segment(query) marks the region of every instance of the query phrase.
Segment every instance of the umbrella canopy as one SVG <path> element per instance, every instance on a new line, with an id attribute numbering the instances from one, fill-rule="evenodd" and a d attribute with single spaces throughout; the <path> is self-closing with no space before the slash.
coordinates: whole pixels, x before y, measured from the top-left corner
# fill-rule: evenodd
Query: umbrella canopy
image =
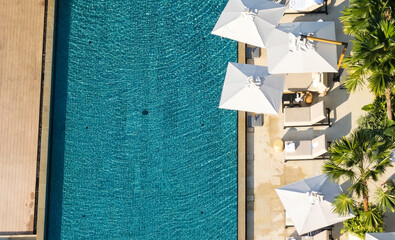
<path id="1" fill-rule="evenodd" d="M 286 9 L 286 6 L 280 4 L 265 0 L 229 0 L 225 8 L 219 18 L 212 32 L 212 34 L 227 38 L 259 47 L 265 47 L 265 42 L 268 34 L 278 24 Z"/>
<path id="2" fill-rule="evenodd" d="M 330 181 L 329 177 L 324 174 L 293 183 L 276 189 L 276 191 L 288 215 L 292 221 L 298 234 L 302 235 L 345 220 L 356 216 L 352 214 L 342 216 L 332 212 L 333 208 L 331 203 L 342 191 L 339 185 Z"/>
<path id="3" fill-rule="evenodd" d="M 395 238 L 395 232 L 388 232 L 384 233 L 366 233 L 365 240 L 394 240 Z"/>
<path id="4" fill-rule="evenodd" d="M 269 75 L 267 67 L 245 64 L 234 63 L 230 62 L 228 65 L 223 88 L 219 107 L 225 109 L 262 113 L 269 114 L 278 114 L 281 103 L 285 78 L 285 75 Z"/>
<path id="5" fill-rule="evenodd" d="M 300 36 L 302 34 L 330 40 L 335 40 L 335 27 L 334 22 L 294 22 L 290 23 L 279 24 L 276 29 L 272 31 L 270 37 L 267 42 L 267 56 L 269 72 L 272 74 L 283 73 L 325 72 L 337 72 L 337 48 L 335 44 L 321 42 L 308 40 L 305 39 L 301 41 Z"/>

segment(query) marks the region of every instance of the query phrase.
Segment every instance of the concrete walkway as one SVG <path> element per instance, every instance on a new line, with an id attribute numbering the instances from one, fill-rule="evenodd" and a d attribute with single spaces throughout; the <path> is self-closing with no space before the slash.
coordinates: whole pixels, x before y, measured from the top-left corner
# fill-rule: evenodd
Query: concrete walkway
<path id="1" fill-rule="evenodd" d="M 0 167 L 0 235 L 11 233 L 32 233 L 34 229 L 34 216 L 36 193 L 36 175 L 40 101 L 44 14 L 45 0 L 22 0 L 16 1 L 0 0 Z"/>

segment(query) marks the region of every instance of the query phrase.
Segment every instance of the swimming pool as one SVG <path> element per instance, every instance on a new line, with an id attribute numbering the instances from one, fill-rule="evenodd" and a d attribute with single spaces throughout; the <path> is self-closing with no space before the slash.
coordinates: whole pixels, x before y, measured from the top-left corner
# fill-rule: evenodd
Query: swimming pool
<path id="1" fill-rule="evenodd" d="M 218 109 L 223 80 L 228 61 L 236 61 L 236 43 L 209 34 L 226 3 L 226 0 L 195 1 L 191 0 L 176 1 L 75 0 L 71 1 L 57 1 L 57 27 L 54 65 L 51 155 L 46 230 L 46 239 L 237 239 L 237 139 L 236 112 Z"/>

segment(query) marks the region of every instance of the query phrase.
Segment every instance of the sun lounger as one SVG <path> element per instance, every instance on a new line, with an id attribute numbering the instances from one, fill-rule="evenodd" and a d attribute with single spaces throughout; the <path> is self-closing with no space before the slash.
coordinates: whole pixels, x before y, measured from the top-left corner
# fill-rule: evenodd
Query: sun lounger
<path id="1" fill-rule="evenodd" d="M 292 160 L 299 160 L 320 159 L 326 159 L 322 156 L 327 153 L 327 145 L 326 136 L 325 134 L 310 140 L 285 141 L 285 161 Z"/>
<path id="2" fill-rule="evenodd" d="M 299 14 L 304 13 L 302 14 L 317 13 L 324 13 L 328 15 L 328 0 L 278 0 L 274 2 L 276 2 L 284 4 L 288 6 L 288 8 L 285 13 L 286 14 Z"/>
<path id="3" fill-rule="evenodd" d="M 284 112 L 284 128 L 291 127 L 296 127 L 317 126 L 321 126 L 328 125 L 330 128 L 331 126 L 329 114 L 330 114 L 330 109 L 326 107 L 326 114 L 323 101 L 321 101 L 309 107 L 295 107 L 291 108 L 289 107 L 285 107 Z M 326 122 L 322 122 L 322 121 L 326 119 Z"/>
<path id="4" fill-rule="evenodd" d="M 323 5 L 324 3 L 324 1 L 322 0 L 289 0 L 289 8 L 298 11 L 304 11 L 316 5 Z"/>
<path id="5" fill-rule="evenodd" d="M 313 72 L 315 73 L 291 73 L 287 74 L 285 78 L 284 93 L 307 92 L 305 91 L 313 92 L 317 92 L 323 95 L 327 92 L 329 88 L 327 86 L 327 73 Z"/>

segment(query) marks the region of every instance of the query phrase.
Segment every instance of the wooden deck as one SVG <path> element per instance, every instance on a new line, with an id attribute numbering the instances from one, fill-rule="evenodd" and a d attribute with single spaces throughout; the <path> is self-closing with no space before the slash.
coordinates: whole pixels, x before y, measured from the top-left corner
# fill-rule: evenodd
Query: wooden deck
<path id="1" fill-rule="evenodd" d="M 34 229 L 34 219 L 36 192 L 36 179 L 39 121 L 43 42 L 43 35 L 45 0 L 0 0 L 0 167 L 0 235 L 18 233 L 32 233 Z"/>

